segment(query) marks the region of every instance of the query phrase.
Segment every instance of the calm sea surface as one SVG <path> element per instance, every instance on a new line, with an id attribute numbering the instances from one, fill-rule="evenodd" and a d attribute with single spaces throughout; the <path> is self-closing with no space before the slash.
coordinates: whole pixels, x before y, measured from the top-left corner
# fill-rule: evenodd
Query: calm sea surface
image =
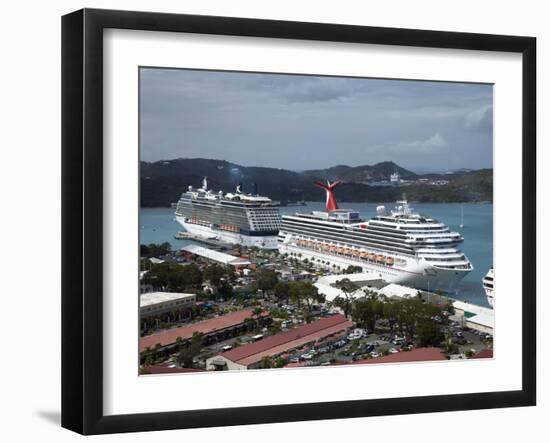
<path id="1" fill-rule="evenodd" d="M 473 264 L 474 268 L 462 281 L 455 296 L 458 299 L 468 301 L 479 305 L 488 306 L 485 294 L 480 281 L 492 265 L 493 255 L 493 204 L 464 203 L 438 204 L 410 204 L 418 212 L 436 219 L 446 224 L 453 230 L 460 231 L 465 239 L 462 249 Z M 188 240 L 178 240 L 174 238 L 175 233 L 184 229 L 175 220 L 172 208 L 142 208 L 140 212 L 140 244 L 169 242 L 175 250 L 193 242 Z M 351 208 L 360 212 L 363 218 L 369 218 L 375 215 L 375 209 L 378 204 L 372 203 L 339 203 L 341 208 Z M 298 212 L 308 212 L 312 210 L 324 210 L 324 202 L 308 202 L 307 206 L 279 208 L 282 214 Z M 460 230 L 461 212 L 462 207 L 464 215 L 464 228 Z M 387 209 L 394 208 L 394 203 L 379 203 L 385 205 Z"/>

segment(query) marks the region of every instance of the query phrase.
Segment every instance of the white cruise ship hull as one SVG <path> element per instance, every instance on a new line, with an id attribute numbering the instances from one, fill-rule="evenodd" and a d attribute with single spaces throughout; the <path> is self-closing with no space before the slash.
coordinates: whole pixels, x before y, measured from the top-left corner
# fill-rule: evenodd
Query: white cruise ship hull
<path id="1" fill-rule="evenodd" d="M 180 223 L 187 232 L 197 236 L 209 239 L 215 239 L 224 242 L 249 247 L 255 247 L 263 249 L 270 249 L 274 250 L 278 248 L 278 243 L 277 236 L 248 236 L 237 233 L 215 230 L 207 226 L 189 223 L 185 221 L 185 217 L 176 216 L 176 220 Z"/>
<path id="2" fill-rule="evenodd" d="M 485 291 L 487 299 L 488 304 L 493 308 L 494 308 L 494 298 L 493 289 L 485 288 Z"/>
<path id="3" fill-rule="evenodd" d="M 330 270 L 339 266 L 343 270 L 350 266 L 359 266 L 367 273 L 371 273 L 389 283 L 394 283 L 415 288 L 434 292 L 440 290 L 446 293 L 454 293 L 458 284 L 471 270 L 455 270 L 436 268 L 421 258 L 404 257 L 406 264 L 399 266 L 390 266 L 374 263 L 368 263 L 364 261 L 342 256 L 333 255 L 299 247 L 284 242 L 279 244 L 279 253 L 284 254 L 294 254 L 294 257 L 303 260 L 313 261 L 316 265 L 324 267 Z"/>

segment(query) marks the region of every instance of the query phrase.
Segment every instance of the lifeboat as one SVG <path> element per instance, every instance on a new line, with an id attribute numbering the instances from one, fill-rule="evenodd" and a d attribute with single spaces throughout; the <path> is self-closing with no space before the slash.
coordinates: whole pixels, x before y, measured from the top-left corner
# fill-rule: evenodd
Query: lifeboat
<path id="1" fill-rule="evenodd" d="M 394 258 L 392 257 L 386 257 L 386 264 L 389 266 L 393 266 L 394 262 Z"/>
<path id="2" fill-rule="evenodd" d="M 379 263 L 384 263 L 385 261 L 385 257 L 383 255 L 380 255 L 376 256 L 376 261 Z"/>
<path id="3" fill-rule="evenodd" d="M 368 256 L 369 260 L 374 261 L 375 261 L 376 257 L 377 256 L 373 253 L 369 253 Z"/>

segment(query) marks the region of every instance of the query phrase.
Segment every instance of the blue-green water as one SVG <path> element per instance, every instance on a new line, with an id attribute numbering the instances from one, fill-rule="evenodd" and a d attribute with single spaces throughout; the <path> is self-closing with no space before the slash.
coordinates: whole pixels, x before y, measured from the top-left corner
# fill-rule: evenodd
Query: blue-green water
<path id="1" fill-rule="evenodd" d="M 474 266 L 474 270 L 467 275 L 459 285 L 456 298 L 488 307 L 485 294 L 481 284 L 481 280 L 493 263 L 493 204 L 464 203 L 436 204 L 419 203 L 412 205 L 414 209 L 422 214 L 436 219 L 446 224 L 453 230 L 460 231 L 465 240 L 461 247 Z M 192 243 L 188 240 L 178 240 L 174 238 L 175 233 L 184 229 L 175 220 L 172 208 L 142 208 L 140 212 L 140 244 L 169 242 L 175 250 Z M 353 209 L 360 212 L 363 218 L 369 218 L 375 215 L 376 203 L 340 203 L 340 207 Z M 308 202 L 306 207 L 287 207 L 279 208 L 282 214 L 298 212 L 308 212 L 312 210 L 324 210 L 324 202 Z M 460 230 L 461 214 L 461 208 L 463 208 L 464 220 L 464 228 Z M 393 208 L 394 203 L 379 203 L 385 205 L 388 209 Z"/>

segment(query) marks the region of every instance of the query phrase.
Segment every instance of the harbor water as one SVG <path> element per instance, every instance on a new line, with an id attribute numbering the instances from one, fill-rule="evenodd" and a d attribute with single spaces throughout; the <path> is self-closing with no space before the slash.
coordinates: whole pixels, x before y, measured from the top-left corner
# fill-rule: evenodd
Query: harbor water
<path id="1" fill-rule="evenodd" d="M 417 203 L 411 205 L 415 211 L 444 223 L 452 230 L 460 232 L 465 239 L 461 247 L 474 266 L 474 270 L 465 277 L 457 288 L 457 292 L 453 297 L 457 299 L 484 306 L 488 305 L 481 281 L 493 263 L 493 205 L 489 203 Z M 140 243 L 145 244 L 169 242 L 174 250 L 194 242 L 186 239 L 179 240 L 174 238 L 175 234 L 184 229 L 174 219 L 174 210 L 170 208 L 141 208 L 140 213 Z M 339 203 L 340 207 L 353 209 L 359 212 L 363 218 L 367 219 L 374 216 L 378 205 L 385 205 L 387 209 L 392 209 L 395 203 Z M 291 214 L 297 212 L 309 212 L 313 210 L 324 210 L 325 202 L 308 202 L 306 206 L 280 208 L 281 214 Z M 460 228 L 462 211 L 464 227 Z"/>

